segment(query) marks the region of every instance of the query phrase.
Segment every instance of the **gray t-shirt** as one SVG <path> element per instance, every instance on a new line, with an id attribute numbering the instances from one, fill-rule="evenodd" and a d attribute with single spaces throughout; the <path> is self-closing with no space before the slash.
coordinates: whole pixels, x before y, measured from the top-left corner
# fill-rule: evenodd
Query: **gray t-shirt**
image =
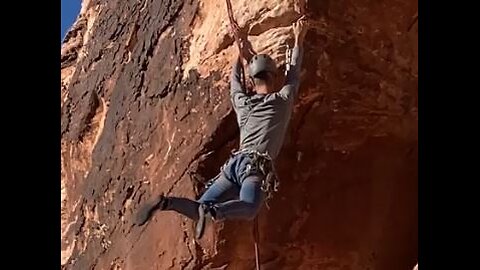
<path id="1" fill-rule="evenodd" d="M 280 91 L 268 94 L 256 94 L 252 96 L 248 96 L 243 89 L 241 82 L 241 64 L 237 61 L 234 65 L 231 77 L 231 98 L 233 106 L 237 116 L 237 120 L 240 130 L 240 149 L 256 150 L 262 153 L 268 153 L 271 158 L 275 159 L 278 155 L 283 144 L 284 139 L 293 108 L 294 100 L 297 95 L 299 84 L 299 78 L 303 55 L 303 48 L 296 46 L 293 49 L 292 60 L 290 64 L 290 69 L 287 73 L 286 82 Z"/>

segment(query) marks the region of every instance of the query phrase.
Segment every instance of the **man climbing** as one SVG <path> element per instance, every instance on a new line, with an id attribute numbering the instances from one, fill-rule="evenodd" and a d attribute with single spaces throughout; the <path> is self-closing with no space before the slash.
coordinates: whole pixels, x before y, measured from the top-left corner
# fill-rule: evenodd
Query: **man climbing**
<path id="1" fill-rule="evenodd" d="M 299 88 L 300 72 L 303 54 L 303 42 L 307 29 L 305 20 L 302 18 L 293 24 L 295 42 L 284 85 L 279 91 L 275 91 L 275 82 L 279 74 L 275 62 L 266 54 L 253 55 L 253 51 L 245 33 L 241 32 L 237 24 L 232 26 L 232 31 L 239 45 L 239 56 L 233 67 L 231 78 L 231 100 L 237 116 L 237 120 L 240 130 L 240 150 L 233 154 L 223 167 L 220 173 L 211 181 L 211 185 L 197 202 L 186 198 L 160 196 L 153 202 L 141 209 L 137 218 L 136 224 L 141 225 L 148 221 L 156 210 L 172 210 L 184 215 L 196 221 L 196 239 L 202 238 L 207 216 L 215 220 L 236 219 L 254 219 L 258 212 L 263 201 L 273 193 L 276 182 L 274 175 L 274 161 L 281 149 L 291 115 L 295 98 Z M 242 83 L 242 58 L 247 61 L 250 79 L 254 86 L 252 95 L 247 94 L 245 87 Z"/>

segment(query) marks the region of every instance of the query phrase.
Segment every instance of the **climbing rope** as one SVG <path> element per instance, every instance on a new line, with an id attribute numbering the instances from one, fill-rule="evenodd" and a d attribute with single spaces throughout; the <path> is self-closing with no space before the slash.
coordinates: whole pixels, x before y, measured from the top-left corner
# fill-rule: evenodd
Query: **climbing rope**
<path id="1" fill-rule="evenodd" d="M 254 237 L 254 242 L 256 262 L 256 269 L 259 270 L 260 270 L 260 262 L 259 243 L 259 236 L 258 223 L 258 219 L 259 218 L 255 217 L 254 222 L 254 231 L 253 229 Z"/>

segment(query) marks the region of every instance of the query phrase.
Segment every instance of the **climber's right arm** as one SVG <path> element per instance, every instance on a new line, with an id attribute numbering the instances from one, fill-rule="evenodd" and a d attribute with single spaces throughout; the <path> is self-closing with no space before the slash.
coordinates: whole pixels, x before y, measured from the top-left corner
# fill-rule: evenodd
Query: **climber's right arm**
<path id="1" fill-rule="evenodd" d="M 289 100 L 293 100 L 296 96 L 299 88 L 300 82 L 300 76 L 301 66 L 303 59 L 303 46 L 296 45 L 293 49 L 292 54 L 292 60 L 290 64 L 290 68 L 286 76 L 286 81 L 284 87 L 280 90 L 280 94 L 284 99 Z"/>
<path id="2" fill-rule="evenodd" d="M 247 102 L 249 98 L 246 93 L 246 85 L 242 84 L 242 78 L 245 83 L 246 79 L 241 77 L 245 76 L 243 71 L 242 73 L 243 64 L 242 66 L 242 58 L 248 63 L 255 54 L 256 54 L 252 47 L 252 44 L 248 40 L 248 35 L 246 31 L 242 31 L 237 25 L 231 25 L 231 30 L 237 44 L 239 54 L 233 66 L 231 77 L 231 82 L 230 91 L 232 103 L 237 115 L 249 110 L 248 109 Z"/>
<path id="3" fill-rule="evenodd" d="M 280 95 L 287 100 L 293 100 L 296 96 L 299 88 L 300 82 L 300 73 L 303 60 L 303 43 L 305 35 L 308 29 L 304 20 L 300 19 L 298 22 L 294 23 L 293 28 L 295 36 L 295 45 L 292 52 L 292 58 L 290 64 L 290 68 L 286 76 L 286 82 L 284 86 L 280 91 Z"/>

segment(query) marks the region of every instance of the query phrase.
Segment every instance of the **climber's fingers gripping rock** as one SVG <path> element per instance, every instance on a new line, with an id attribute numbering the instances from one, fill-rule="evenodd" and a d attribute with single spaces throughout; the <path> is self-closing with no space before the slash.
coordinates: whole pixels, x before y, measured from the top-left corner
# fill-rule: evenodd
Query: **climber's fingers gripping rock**
<path id="1" fill-rule="evenodd" d="M 308 30 L 308 23 L 305 16 L 300 17 L 297 21 L 293 23 L 293 30 L 296 44 L 303 44 L 303 41 Z"/>
<path id="2" fill-rule="evenodd" d="M 239 53 L 241 57 L 248 61 L 252 58 L 255 53 L 251 45 L 248 40 L 248 34 L 240 29 L 237 24 L 231 24 L 230 27 L 231 33 L 235 39 L 236 42 L 239 49 Z"/>

